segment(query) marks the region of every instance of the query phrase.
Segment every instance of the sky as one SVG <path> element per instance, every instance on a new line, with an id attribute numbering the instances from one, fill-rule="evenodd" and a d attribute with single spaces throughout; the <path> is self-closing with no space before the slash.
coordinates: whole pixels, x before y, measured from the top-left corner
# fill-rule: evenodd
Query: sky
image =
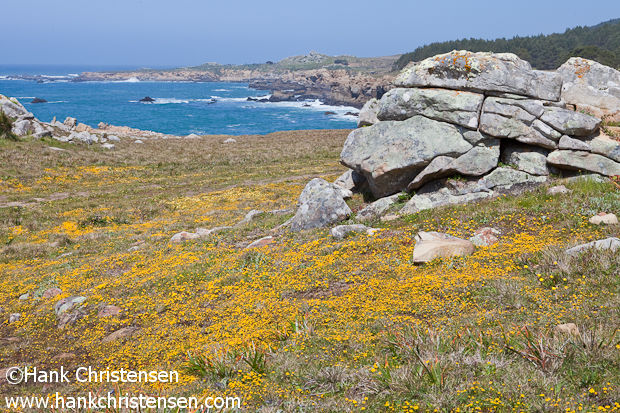
<path id="1" fill-rule="evenodd" d="M 124 65 L 142 67 L 171 67 L 188 66 L 211 62 L 240 64 L 276 61 L 288 56 L 306 54 L 312 50 L 331 55 L 382 56 L 404 53 L 431 42 L 473 37 L 489 39 L 562 32 L 568 27 L 591 25 L 620 16 L 620 1 L 530 0 L 509 1 L 383 0 L 313 0 L 309 1 L 275 0 L 5 0 L 2 5 L 2 24 L 3 40 L 12 46 L 3 48 L 0 64 L 57 64 Z"/>

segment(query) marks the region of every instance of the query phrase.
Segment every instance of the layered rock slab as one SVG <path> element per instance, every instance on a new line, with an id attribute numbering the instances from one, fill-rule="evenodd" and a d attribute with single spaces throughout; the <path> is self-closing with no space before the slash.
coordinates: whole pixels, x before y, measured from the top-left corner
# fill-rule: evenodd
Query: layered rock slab
<path id="1" fill-rule="evenodd" d="M 441 155 L 456 157 L 469 151 L 473 146 L 464 138 L 460 128 L 448 123 L 432 120 L 422 116 L 416 115 L 404 121 L 384 121 L 372 126 L 355 130 L 350 134 L 345 142 L 341 155 L 341 162 L 345 165 L 366 177 L 371 191 L 375 197 L 387 196 L 404 189 L 431 160 Z"/>
<path id="2" fill-rule="evenodd" d="M 466 51 L 453 51 L 445 54 L 441 54 L 407 66 L 399 75 L 393 84 L 398 87 L 436 87 L 450 89 L 457 89 L 469 91 L 511 93 L 545 100 L 558 101 L 560 97 L 562 82 L 562 77 L 558 73 L 533 70 L 529 63 L 510 53 L 500 53 L 496 54 L 483 52 L 474 53 Z"/>

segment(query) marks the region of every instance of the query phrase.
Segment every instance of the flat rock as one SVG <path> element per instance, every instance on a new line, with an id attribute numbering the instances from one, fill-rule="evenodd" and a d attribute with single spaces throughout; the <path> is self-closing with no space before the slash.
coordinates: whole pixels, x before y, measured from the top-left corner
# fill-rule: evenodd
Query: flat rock
<path id="1" fill-rule="evenodd" d="M 595 241 L 583 244 L 578 245 L 574 247 L 570 248 L 565 251 L 565 254 L 570 256 L 579 254 L 586 251 L 590 249 L 606 250 L 615 251 L 620 248 L 620 239 L 613 237 Z"/>
<path id="2" fill-rule="evenodd" d="M 478 115 L 484 99 L 483 94 L 443 89 L 423 89 L 395 88 L 387 92 L 380 100 L 377 118 L 382 121 L 389 120 L 404 120 L 416 115 L 422 115 L 428 118 L 455 124 L 472 129 L 476 129 L 478 125 Z"/>
<path id="3" fill-rule="evenodd" d="M 561 150 L 557 150 L 550 153 L 547 157 L 547 163 L 562 169 L 579 170 L 593 172 L 608 176 L 620 175 L 620 163 L 601 155 L 583 151 Z"/>
<path id="4" fill-rule="evenodd" d="M 413 214 L 428 209 L 432 209 L 445 206 L 463 204 L 489 198 L 495 195 L 492 191 L 484 190 L 482 187 L 480 191 L 474 191 L 466 193 L 461 193 L 451 188 L 442 188 L 434 192 L 419 194 L 414 195 L 399 212 L 400 215 L 404 215 Z"/>
<path id="5" fill-rule="evenodd" d="M 244 248 L 249 249 L 262 248 L 267 246 L 275 242 L 275 240 L 273 236 L 266 236 L 252 242 Z"/>
<path id="6" fill-rule="evenodd" d="M 547 177 L 531 175 L 525 172 L 505 167 L 498 167 L 479 181 L 481 185 L 486 188 L 491 189 L 499 187 L 503 189 L 511 189 L 514 185 L 533 184 L 540 184 L 547 181 Z"/>
<path id="7" fill-rule="evenodd" d="M 99 310 L 97 315 L 101 318 L 112 317 L 118 316 L 121 312 L 122 311 L 120 307 L 112 305 L 107 305 L 105 306 L 104 306 Z"/>
<path id="8" fill-rule="evenodd" d="M 576 324 L 572 323 L 563 323 L 565 324 L 561 324 L 557 325 L 554 329 L 555 334 L 562 334 L 574 336 L 579 336 L 580 332 Z"/>
<path id="9" fill-rule="evenodd" d="M 598 130 L 601 120 L 592 116 L 578 112 L 566 109 L 554 107 L 547 107 L 540 118 L 540 120 L 551 126 L 558 131 L 564 134 L 576 136 L 587 136 L 592 134 Z"/>
<path id="10" fill-rule="evenodd" d="M 517 99 L 519 100 L 494 97 L 489 97 L 484 101 L 484 105 L 482 109 L 484 113 L 492 113 L 515 119 L 525 123 L 529 125 L 544 113 L 544 109 L 543 102 L 539 100 L 525 99 Z"/>
<path id="11" fill-rule="evenodd" d="M 290 222 L 290 230 L 295 231 L 323 227 L 339 222 L 349 217 L 352 212 L 344 200 L 344 198 L 351 196 L 351 192 L 338 186 L 316 177 L 307 184 L 299 198 L 297 212 Z M 364 128 L 359 130 L 368 129 Z"/>
<path id="12" fill-rule="evenodd" d="M 480 119 L 480 131 L 494 137 L 506 139 L 513 139 L 519 142 L 551 149 L 557 148 L 557 143 L 552 139 L 544 135 L 533 127 L 517 119 L 503 116 L 498 114 L 483 112 Z"/>
<path id="13" fill-rule="evenodd" d="M 437 232 L 419 232 L 415 238 L 415 243 L 413 255 L 413 262 L 417 264 L 428 262 L 438 258 L 445 258 L 470 255 L 475 251 L 475 247 L 472 242 L 446 234 Z"/>
<path id="14" fill-rule="evenodd" d="M 44 291 L 43 295 L 42 293 L 42 298 L 45 299 L 49 299 L 57 296 L 63 293 L 61 289 L 56 287 L 52 287 Z"/>
<path id="15" fill-rule="evenodd" d="M 350 168 L 364 175 L 374 196 L 380 198 L 404 190 L 420 171 L 433 159 L 440 155 L 456 157 L 463 154 L 470 150 L 473 146 L 465 140 L 459 129 L 454 125 L 429 119 L 422 116 L 415 116 L 404 121 L 386 121 L 367 127 L 354 130 L 346 139 L 341 155 L 341 162 Z"/>
<path id="16" fill-rule="evenodd" d="M 396 87 L 435 87 L 482 92 L 500 92 L 528 96 L 533 98 L 554 101 L 560 101 L 562 79 L 558 73 L 532 70 L 531 65 L 514 54 L 508 53 L 488 53 L 484 52 L 474 53 L 466 51 L 453 51 L 448 53 L 437 55 L 409 65 L 398 75 L 394 82 Z"/>
<path id="17" fill-rule="evenodd" d="M 104 343 L 109 343 L 128 339 L 136 334 L 141 330 L 137 327 L 124 327 L 106 336 L 102 341 Z"/>
<path id="18" fill-rule="evenodd" d="M 606 213 L 602 212 L 590 218 L 589 221 L 591 224 L 598 225 L 617 225 L 618 223 L 618 219 L 616 215 L 612 213 Z"/>

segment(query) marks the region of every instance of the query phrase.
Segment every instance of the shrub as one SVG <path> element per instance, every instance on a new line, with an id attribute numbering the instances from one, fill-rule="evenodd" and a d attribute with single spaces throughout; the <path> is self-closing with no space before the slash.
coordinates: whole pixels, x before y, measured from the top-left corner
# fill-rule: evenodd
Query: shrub
<path id="1" fill-rule="evenodd" d="M 12 121 L 4 112 L 0 111 L 0 139 L 17 140 L 17 136 L 12 132 Z"/>

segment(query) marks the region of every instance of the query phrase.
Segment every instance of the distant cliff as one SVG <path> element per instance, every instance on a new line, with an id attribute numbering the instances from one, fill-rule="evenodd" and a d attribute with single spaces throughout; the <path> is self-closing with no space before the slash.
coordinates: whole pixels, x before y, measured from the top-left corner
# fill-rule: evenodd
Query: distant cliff
<path id="1" fill-rule="evenodd" d="M 262 90 L 269 90 L 272 94 L 272 101 L 319 99 L 328 104 L 354 106 L 359 108 L 370 98 L 380 98 L 389 88 L 394 75 L 392 68 L 399 56 L 393 56 L 373 58 L 361 58 L 349 56 L 329 56 L 312 52 L 307 55 L 290 57 L 276 63 L 269 62 L 261 64 L 241 65 L 222 65 L 210 63 L 199 66 L 166 70 L 141 69 L 137 71 L 115 72 L 84 72 L 72 81 L 124 81 L 134 79 L 141 81 L 240 82 L 249 83 L 251 87 Z"/>

